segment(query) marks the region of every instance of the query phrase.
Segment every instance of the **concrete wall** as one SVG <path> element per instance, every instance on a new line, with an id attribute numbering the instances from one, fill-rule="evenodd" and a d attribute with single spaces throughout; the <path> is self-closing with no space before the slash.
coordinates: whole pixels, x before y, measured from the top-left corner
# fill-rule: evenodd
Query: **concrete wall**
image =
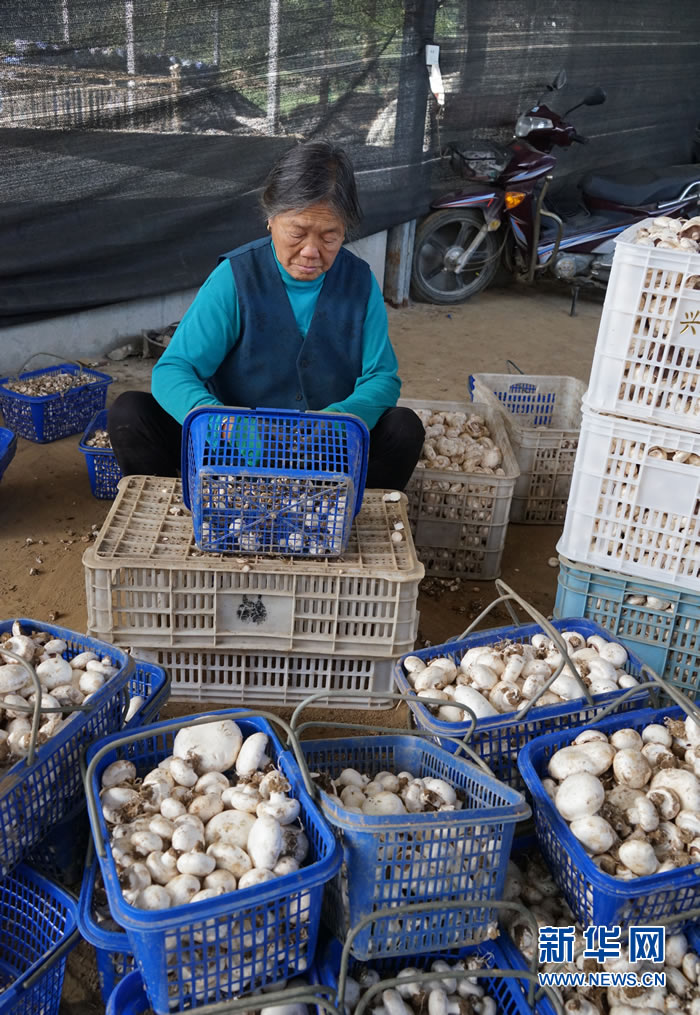
<path id="1" fill-rule="evenodd" d="M 65 360 L 79 359 L 88 361 L 101 358 L 109 351 L 140 335 L 145 330 L 163 328 L 181 318 L 196 294 L 197 289 L 189 289 L 162 296 L 114 304 L 32 323 L 6 327 L 0 331 L 0 376 L 17 373 L 32 353 L 54 352 Z M 367 260 L 381 288 L 383 284 L 387 233 L 383 231 L 347 244 L 348 249 Z M 27 369 L 34 369 L 55 364 L 55 359 L 37 356 Z"/>

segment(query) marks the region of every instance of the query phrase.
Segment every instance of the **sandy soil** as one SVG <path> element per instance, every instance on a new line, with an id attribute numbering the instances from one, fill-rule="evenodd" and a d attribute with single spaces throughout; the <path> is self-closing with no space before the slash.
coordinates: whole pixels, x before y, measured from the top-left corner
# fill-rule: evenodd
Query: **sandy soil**
<path id="1" fill-rule="evenodd" d="M 468 376 L 475 371 L 507 373 L 506 360 L 513 360 L 524 372 L 588 377 L 602 305 L 599 297 L 581 298 L 576 318 L 570 317 L 568 291 L 544 285 L 532 289 L 517 285 L 505 290 L 491 290 L 470 303 L 450 309 L 418 304 L 388 311 L 391 336 L 399 358 L 404 397 L 468 401 Z M 0 530 L 3 534 L 3 561 L 0 570 L 0 598 L 4 618 L 23 616 L 56 622 L 71 629 L 85 631 L 87 617 L 81 556 L 106 514 L 110 503 L 93 499 L 77 435 L 45 446 L 20 439 L 17 452 L 0 485 Z M 502 578 L 546 615 L 552 612 L 558 571 L 550 563 L 560 531 L 558 526 L 509 526 L 502 568 Z M 419 598 L 420 638 L 435 644 L 462 632 L 494 597 L 494 582 L 458 581 L 450 584 L 426 579 Z M 96 990 L 94 955 L 85 943 L 69 959 L 61 1015 L 90 1015 L 103 1011 Z M 115 378 L 108 397 L 109 404 L 123 389 L 148 388 L 152 361 L 130 358 L 120 363 L 106 362 L 100 365 Z M 374 712 L 374 720 L 401 726 L 407 721 L 404 711 Z M 511 621 L 501 607 L 483 627 Z M 181 703 L 169 707 L 169 714 L 184 714 L 195 709 Z"/>

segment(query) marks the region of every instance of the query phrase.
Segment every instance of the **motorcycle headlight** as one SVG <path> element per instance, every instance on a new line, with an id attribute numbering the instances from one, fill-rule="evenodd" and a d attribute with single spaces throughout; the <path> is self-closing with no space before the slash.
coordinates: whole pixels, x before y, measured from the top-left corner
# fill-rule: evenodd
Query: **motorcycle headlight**
<path id="1" fill-rule="evenodd" d="M 516 123 L 515 130 L 516 137 L 526 137 L 531 131 L 541 129 L 553 129 L 553 122 L 549 118 L 525 115 L 521 115 Z"/>

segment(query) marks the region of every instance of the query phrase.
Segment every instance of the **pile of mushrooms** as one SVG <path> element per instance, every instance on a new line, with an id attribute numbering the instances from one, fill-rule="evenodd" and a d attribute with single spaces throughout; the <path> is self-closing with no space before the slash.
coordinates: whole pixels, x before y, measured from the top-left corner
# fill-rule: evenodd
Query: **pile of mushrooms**
<path id="1" fill-rule="evenodd" d="M 458 664 L 446 657 L 435 657 L 427 663 L 417 656 L 407 656 L 403 661 L 403 669 L 418 698 L 438 698 L 446 703 L 440 706 L 427 705 L 441 721 L 466 723 L 468 714 L 457 705 L 466 705 L 478 718 L 486 718 L 519 710 L 539 693 L 564 660 L 554 641 L 540 633 L 533 636 L 529 642 L 502 641 L 468 649 Z M 586 638 L 576 631 L 561 631 L 561 637 L 566 642 L 569 656 L 593 696 L 633 687 L 638 681 L 623 669 L 628 657 L 624 646 L 595 635 Z M 582 688 L 566 663 L 548 690 L 541 694 L 533 708 L 555 705 L 583 697 Z"/>
<path id="2" fill-rule="evenodd" d="M 472 970 L 476 972 L 484 966 L 484 959 L 476 954 L 454 961 L 434 960 L 430 966 L 430 971 L 436 974 L 434 979 L 422 983 L 410 980 L 424 971 L 411 967 L 402 968 L 396 975 L 407 982 L 377 995 L 369 1010 L 376 1015 L 414 1015 L 421 1012 L 430 1015 L 497 1015 L 498 1009 L 496 1002 L 479 982 L 478 975 L 458 978 L 452 974 L 458 971 Z M 380 981 L 380 973 L 363 965 L 354 977 L 348 977 L 346 981 L 345 1000 L 346 1012 L 354 1011 L 364 991 Z"/>
<path id="3" fill-rule="evenodd" d="M 700 726 L 691 719 L 677 720 L 666 718 L 664 722 L 646 725 L 641 734 L 633 729 L 619 729 L 609 736 L 596 729 L 585 730 L 570 745 L 557 751 L 548 762 L 548 775 L 541 781 L 556 809 L 597 866 L 605 873 L 626 881 L 700 862 Z"/>
<path id="4" fill-rule="evenodd" d="M 607 960 L 599 965 L 583 959 L 582 953 L 573 962 L 541 964 L 540 972 L 580 973 L 594 968 L 598 971 L 642 974 L 648 971 L 666 974 L 666 987 L 643 988 L 637 987 L 575 987 L 553 988 L 558 993 L 566 1012 L 572 1015 L 668 1015 L 677 1014 L 700 1015 L 700 960 L 683 933 L 665 934 L 665 965 L 643 961 L 629 963 L 624 944 L 620 958 Z M 584 943 L 582 932 L 538 851 L 527 850 L 527 854 L 510 861 L 503 899 L 520 902 L 528 908 L 540 927 L 576 927 L 574 951 L 583 949 Z M 538 941 L 534 939 L 531 926 L 518 914 L 505 913 L 503 924 L 521 953 L 530 961 L 538 952 Z"/>
<path id="5" fill-rule="evenodd" d="M 630 594 L 624 599 L 625 605 L 636 606 L 642 606 L 655 611 L 671 613 L 674 611 L 674 605 L 670 600 L 666 600 L 655 595 L 647 595 L 641 594 Z"/>
<path id="6" fill-rule="evenodd" d="M 43 397 L 51 395 L 61 395 L 76 387 L 98 382 L 100 378 L 88 373 L 79 372 L 75 373 L 64 372 L 59 369 L 51 372 L 42 373 L 32 376 L 21 376 L 15 380 L 9 380 L 2 384 L 4 388 L 23 395 L 34 397 Z"/>
<path id="7" fill-rule="evenodd" d="M 35 702 L 35 685 L 26 668 L 3 653 L 3 648 L 15 653 L 33 666 L 42 687 L 42 708 L 71 708 L 85 703 L 113 676 L 119 671 L 108 656 L 100 658 L 93 651 L 85 651 L 66 659 L 68 647 L 64 640 L 40 631 L 27 635 L 22 632 L 20 622 L 14 621 L 11 635 L 7 633 L 0 636 L 0 770 L 26 756 L 30 748 L 32 712 L 20 709 Z M 42 712 L 42 722 L 38 730 L 37 746 L 44 744 L 72 718 L 71 712 L 65 718 L 61 712 Z M 140 696 L 133 696 L 124 720 L 128 721 L 145 700 Z"/>
<path id="8" fill-rule="evenodd" d="M 107 430 L 98 428 L 94 430 L 84 442 L 86 446 L 102 449 L 111 449 L 111 441 Z"/>
<path id="9" fill-rule="evenodd" d="M 110 831 L 110 844 L 125 901 L 139 909 L 158 910 L 204 900 L 269 881 L 298 870 L 309 853 L 309 843 L 299 820 L 300 804 L 290 793 L 290 784 L 267 756 L 268 735 L 258 731 L 244 739 L 238 724 L 229 719 L 183 728 L 176 734 L 172 754 L 140 779 L 132 762 L 120 759 L 107 766 L 102 775 L 101 807 Z M 308 898 L 305 894 L 295 920 L 301 923 L 309 921 Z"/>
<path id="10" fill-rule="evenodd" d="M 458 810 L 462 808 L 462 799 L 453 786 L 441 779 L 431 777 L 419 778 L 404 770 L 396 774 L 382 770 L 372 777 L 353 768 L 347 768 L 334 780 L 323 780 L 322 788 L 338 797 L 344 809 L 351 813 L 378 816 Z"/>
<path id="11" fill-rule="evenodd" d="M 435 411 L 418 409 L 417 413 L 425 428 L 425 440 L 417 468 L 437 469 L 461 473 L 478 473 L 503 476 L 505 471 L 501 468 L 503 457 L 501 449 L 497 447 L 483 418 L 477 414 L 458 411 Z"/>
<path id="12" fill-rule="evenodd" d="M 671 249 L 695 253 L 700 252 L 700 217 L 696 216 L 690 219 L 672 218 L 665 216 L 661 216 L 651 220 L 650 224 L 642 226 L 638 229 L 632 242 L 636 244 L 652 246 L 664 249 Z M 696 288 L 700 288 L 700 276 L 696 276 L 697 280 Z"/>

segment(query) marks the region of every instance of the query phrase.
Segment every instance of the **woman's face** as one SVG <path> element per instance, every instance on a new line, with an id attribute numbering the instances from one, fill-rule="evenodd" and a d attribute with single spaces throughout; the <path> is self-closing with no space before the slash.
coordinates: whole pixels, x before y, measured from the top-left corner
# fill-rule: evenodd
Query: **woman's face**
<path id="1" fill-rule="evenodd" d="M 345 232 L 343 221 L 326 203 L 318 203 L 302 210 L 294 210 L 277 214 L 268 221 L 277 258 L 286 271 L 296 280 L 311 282 L 330 269 L 344 240 Z"/>

